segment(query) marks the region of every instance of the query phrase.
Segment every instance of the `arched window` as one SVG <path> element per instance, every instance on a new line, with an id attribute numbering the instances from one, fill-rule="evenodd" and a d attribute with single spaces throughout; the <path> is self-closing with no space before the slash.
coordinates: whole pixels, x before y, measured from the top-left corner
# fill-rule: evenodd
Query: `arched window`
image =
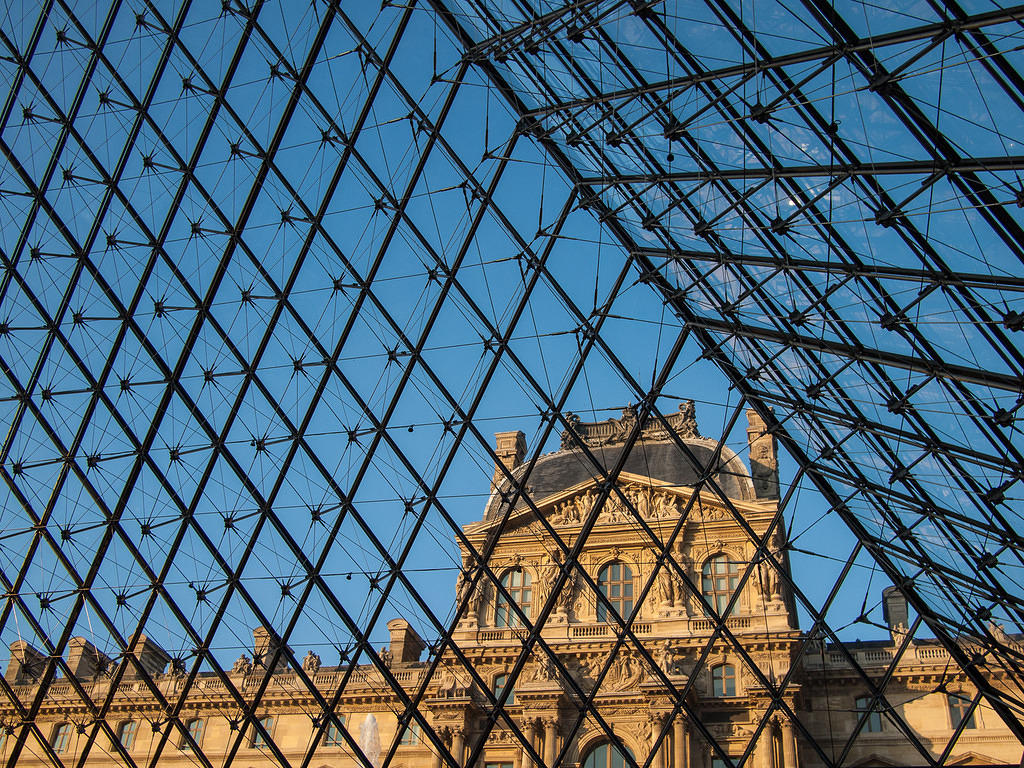
<path id="1" fill-rule="evenodd" d="M 621 562 L 616 561 L 605 565 L 598 573 L 598 586 L 601 592 L 622 618 L 627 618 L 633 610 L 633 576 L 630 568 Z M 604 601 L 600 601 L 597 607 L 597 621 L 606 621 L 608 617 L 608 612 Z"/>
<path id="2" fill-rule="evenodd" d="M 116 734 L 119 741 L 125 750 L 131 750 L 133 746 L 137 723 L 133 720 L 126 720 L 118 723 Z"/>
<path id="3" fill-rule="evenodd" d="M 736 695 L 736 670 L 734 666 L 730 664 L 722 664 L 713 667 L 711 671 L 713 696 L 718 697 L 727 697 Z"/>
<path id="4" fill-rule="evenodd" d="M 950 693 L 947 698 L 950 716 L 951 726 L 954 729 L 958 728 L 962 722 L 966 721 L 963 727 L 965 729 L 976 729 L 975 711 L 971 709 L 971 699 L 964 694 Z"/>
<path id="5" fill-rule="evenodd" d="M 200 718 L 193 718 L 186 721 L 185 726 L 189 736 L 197 745 L 201 744 L 204 728 L 204 721 Z M 188 751 L 192 749 L 189 739 L 183 736 L 180 743 L 180 749 Z"/>
<path id="6" fill-rule="evenodd" d="M 623 754 L 628 754 L 631 759 L 634 755 L 625 745 L 617 746 L 606 742 L 598 745 L 590 750 L 582 764 L 584 768 L 626 768 L 626 761 Z"/>
<path id="7" fill-rule="evenodd" d="M 71 727 L 71 723 L 65 722 L 57 725 L 54 729 L 51 736 L 50 744 L 55 753 L 61 754 L 67 751 L 70 745 Z"/>
<path id="8" fill-rule="evenodd" d="M 530 616 L 530 609 L 532 597 L 531 578 L 529 573 L 521 569 L 510 569 L 501 577 L 501 583 L 510 596 L 511 600 L 517 604 L 526 616 Z M 500 627 L 516 626 L 519 622 L 517 616 L 503 596 L 499 594 L 496 602 L 495 619 L 495 626 Z"/>
<path id="9" fill-rule="evenodd" d="M 859 720 L 866 711 L 868 713 L 866 722 L 863 728 L 864 732 L 873 733 L 881 732 L 883 727 L 881 714 L 878 710 L 871 707 L 871 698 L 867 696 L 864 696 L 855 698 L 855 709 Z"/>
<path id="10" fill-rule="evenodd" d="M 708 559 L 703 566 L 702 575 L 702 594 L 707 603 L 714 608 L 719 615 L 724 615 L 726 609 L 738 584 L 739 568 L 738 563 L 730 561 L 726 555 L 720 554 Z"/>

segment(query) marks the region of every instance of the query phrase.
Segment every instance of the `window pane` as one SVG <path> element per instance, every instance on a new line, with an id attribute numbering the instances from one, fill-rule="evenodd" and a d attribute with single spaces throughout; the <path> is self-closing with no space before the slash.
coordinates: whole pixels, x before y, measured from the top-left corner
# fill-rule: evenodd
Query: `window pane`
<path id="1" fill-rule="evenodd" d="M 628 566 L 614 561 L 602 568 L 598 575 L 598 586 L 601 593 L 606 596 L 617 613 L 625 619 L 633 610 L 632 593 L 632 573 Z M 597 619 L 603 621 L 607 619 L 607 607 L 602 603 L 597 606 Z"/>
<path id="2" fill-rule="evenodd" d="M 495 676 L 492 688 L 495 698 L 499 699 L 507 684 L 508 676 L 505 674 Z M 504 706 L 512 706 L 515 702 L 515 694 L 514 690 L 509 692 L 508 698 Z"/>
<path id="3" fill-rule="evenodd" d="M 597 746 L 589 752 L 583 764 L 583 768 L 625 768 L 626 764 L 624 754 L 629 754 L 632 758 L 632 752 L 626 747 L 622 745 L 621 750 L 606 743 Z"/>
<path id="4" fill-rule="evenodd" d="M 592 750 L 585 763 L 584 768 L 608 768 L 607 764 L 608 758 L 607 753 L 609 748 L 605 743 Z"/>
<path id="5" fill-rule="evenodd" d="M 717 697 L 736 695 L 736 673 L 735 668 L 731 665 L 725 664 L 712 668 L 713 695 Z"/>
<path id="6" fill-rule="evenodd" d="M 267 716 L 259 719 L 259 723 L 267 734 L 266 738 L 259 729 L 254 729 L 252 742 L 252 746 L 256 748 L 267 748 L 267 738 L 271 734 L 273 726 L 273 717 Z"/>
<path id="7" fill-rule="evenodd" d="M 972 711 L 968 714 L 971 707 L 971 700 L 962 695 L 950 694 L 948 698 L 951 726 L 954 729 L 958 728 L 962 722 L 967 718 L 963 729 L 972 729 L 976 728 L 974 712 Z"/>
<path id="8" fill-rule="evenodd" d="M 511 600 L 516 603 L 525 614 L 529 617 L 532 594 L 532 579 L 529 573 L 525 571 L 510 570 L 503 575 L 500 581 L 507 591 Z M 519 622 L 518 618 L 504 596 L 498 595 L 495 606 L 495 626 L 501 627 L 516 626 Z"/>
<path id="9" fill-rule="evenodd" d="M 128 720 L 121 723 L 118 728 L 118 739 L 125 750 L 130 750 L 133 745 L 136 726 L 135 721 Z"/>
<path id="10" fill-rule="evenodd" d="M 341 746 L 343 743 L 343 737 L 340 729 L 332 720 L 327 727 L 325 738 L 325 745 L 330 746 Z M 345 724 L 345 715 L 337 715 L 337 719 L 340 721 L 341 725 Z"/>
<path id="11" fill-rule="evenodd" d="M 202 738 L 204 726 L 204 721 L 200 718 L 193 718 L 186 723 L 186 727 L 189 735 L 196 744 L 200 744 Z M 180 748 L 187 751 L 192 749 L 189 739 L 183 737 L 181 741 Z"/>
<path id="12" fill-rule="evenodd" d="M 63 753 L 67 751 L 70 741 L 71 723 L 61 723 L 55 729 L 51 741 L 51 745 L 54 751 L 58 753 Z"/>
<path id="13" fill-rule="evenodd" d="M 728 560 L 726 555 L 718 555 L 706 561 L 702 570 L 701 583 L 702 595 L 709 605 L 719 614 L 724 613 L 738 584 L 739 564 Z"/>

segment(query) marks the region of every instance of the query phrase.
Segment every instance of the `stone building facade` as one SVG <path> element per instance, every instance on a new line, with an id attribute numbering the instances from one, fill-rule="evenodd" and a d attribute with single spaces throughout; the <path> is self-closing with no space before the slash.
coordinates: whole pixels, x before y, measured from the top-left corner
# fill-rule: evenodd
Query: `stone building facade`
<path id="1" fill-rule="evenodd" d="M 326 666 L 310 651 L 297 669 L 265 666 L 276 656 L 271 633 L 257 628 L 251 650 L 221 674 L 200 674 L 182 702 L 186 672 L 152 641 L 141 637 L 131 652 L 113 661 L 83 638 L 72 639 L 67 661 L 72 677 L 51 682 L 29 729 L 25 713 L 9 703 L 0 707 L 0 758 L 23 765 L 193 764 L 355 766 L 356 747 L 376 766 L 437 768 L 450 760 L 474 768 L 620 768 L 632 761 L 653 768 L 721 768 L 731 762 L 759 768 L 797 768 L 836 764 L 848 766 L 1019 764 L 1021 746 L 935 642 L 906 638 L 907 608 L 893 589 L 885 596 L 891 639 L 834 646 L 799 628 L 789 581 L 788 548 L 778 509 L 779 488 L 775 442 L 755 413 L 748 413 L 749 467 L 731 450 L 699 435 L 691 402 L 662 423 L 645 425 L 629 451 L 636 413 L 597 423 L 574 422 L 560 449 L 524 466 L 525 440 L 519 431 L 497 434 L 498 466 L 482 519 L 465 527 L 459 544 L 464 564 L 454 586 L 459 615 L 451 646 L 429 655 L 415 629 L 400 617 L 388 623 L 391 639 L 376 665 Z M 47 659 L 25 643 L 14 643 L 4 685 L 21 702 L 33 702 Z M 566 568 L 563 550 L 579 544 L 579 568 Z M 615 489 L 604 482 L 593 461 L 619 474 Z M 870 681 L 882 682 L 892 667 L 883 701 L 873 698 Z M 90 710 L 82 694 L 112 704 L 101 714 Z M 469 548 L 488 554 L 489 570 L 475 566 Z M 248 714 L 238 702 L 255 700 L 260 704 Z M 522 483 L 529 499 L 513 490 Z"/>

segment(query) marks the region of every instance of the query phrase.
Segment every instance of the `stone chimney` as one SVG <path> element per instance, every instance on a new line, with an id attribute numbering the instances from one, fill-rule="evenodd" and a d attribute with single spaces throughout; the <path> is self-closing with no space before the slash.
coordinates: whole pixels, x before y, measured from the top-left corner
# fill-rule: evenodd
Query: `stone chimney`
<path id="1" fill-rule="evenodd" d="M 746 411 L 748 423 L 747 430 L 751 473 L 756 499 L 779 499 L 778 465 L 775 436 L 768 431 L 765 422 L 756 411 L 750 409 Z"/>
<path id="2" fill-rule="evenodd" d="M 387 626 L 390 633 L 390 649 L 394 663 L 418 662 L 426 645 L 406 620 L 401 618 L 397 618 L 388 622 Z"/>
<path id="3" fill-rule="evenodd" d="M 144 635 L 140 635 L 132 649 L 132 653 L 138 664 L 149 676 L 156 676 L 163 673 L 171 658 L 159 645 Z M 138 669 L 133 663 L 126 668 L 126 677 L 140 677 Z"/>
<path id="4" fill-rule="evenodd" d="M 511 471 L 520 465 L 525 457 L 526 449 L 525 434 L 521 431 L 510 431 L 508 432 L 500 432 L 495 434 L 496 445 L 495 452 L 499 460 L 504 467 Z M 498 487 L 505 477 L 500 466 L 496 466 L 492 484 L 494 488 Z"/>
<path id="5" fill-rule="evenodd" d="M 111 660 L 84 637 L 73 637 L 69 640 L 67 663 L 71 674 L 80 680 L 91 679 L 107 671 Z"/>
<path id="6" fill-rule="evenodd" d="M 257 668 L 263 668 L 267 667 L 271 658 L 276 652 L 279 646 L 277 641 L 273 637 L 271 632 L 262 625 L 253 630 L 254 646 L 253 666 Z M 280 658 L 277 665 L 280 666 L 281 660 Z"/>
<path id="7" fill-rule="evenodd" d="M 900 626 L 905 632 L 909 625 L 909 614 L 907 600 L 901 591 L 895 585 L 883 589 L 883 617 L 891 631 Z"/>
<path id="8" fill-rule="evenodd" d="M 11 643 L 9 647 L 10 653 L 9 662 L 5 676 L 6 680 L 12 684 L 24 684 L 33 682 L 42 674 L 47 657 L 25 641 L 18 640 Z"/>

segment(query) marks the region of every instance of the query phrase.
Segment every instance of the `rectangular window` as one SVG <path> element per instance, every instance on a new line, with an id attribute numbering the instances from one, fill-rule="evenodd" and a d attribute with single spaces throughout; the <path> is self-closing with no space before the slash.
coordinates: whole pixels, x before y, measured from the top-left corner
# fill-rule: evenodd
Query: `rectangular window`
<path id="1" fill-rule="evenodd" d="M 881 714 L 877 709 L 871 709 L 871 701 L 870 697 L 858 697 L 855 701 L 855 710 L 859 718 L 863 717 L 864 713 L 868 712 L 866 722 L 863 728 L 863 732 L 873 733 L 877 733 L 882 731 L 883 726 Z"/>
<path id="2" fill-rule="evenodd" d="M 71 723 L 61 723 L 54 728 L 51 739 L 51 746 L 56 753 L 65 753 L 69 748 L 71 732 Z"/>
<path id="3" fill-rule="evenodd" d="M 736 672 L 735 667 L 729 664 L 723 664 L 712 668 L 713 695 L 717 697 L 736 696 Z"/>
<path id="4" fill-rule="evenodd" d="M 253 748 L 264 749 L 268 747 L 268 740 L 271 736 L 273 730 L 274 718 L 270 716 L 264 716 L 258 720 L 259 725 L 262 726 L 262 731 L 258 728 L 254 727 L 251 745 Z"/>
<path id="5" fill-rule="evenodd" d="M 418 723 L 412 722 L 407 726 L 403 732 L 399 744 L 407 746 L 418 745 L 420 742 L 420 727 Z"/>
<path id="6" fill-rule="evenodd" d="M 332 721 L 328 723 L 324 742 L 326 746 L 342 746 L 345 742 L 340 728 Z M 336 715 L 337 719 L 343 727 L 345 724 L 345 715 Z"/>
<path id="7" fill-rule="evenodd" d="M 493 682 L 493 692 L 496 699 L 500 699 L 501 696 L 507 684 L 508 678 L 507 674 L 496 675 Z M 513 690 L 509 691 L 508 698 L 505 703 L 505 706 L 511 706 L 515 704 L 515 694 Z"/>
<path id="8" fill-rule="evenodd" d="M 200 718 L 193 718 L 185 722 L 185 726 L 188 733 L 191 738 L 197 745 L 201 743 L 204 727 L 204 721 Z M 180 745 L 180 749 L 187 751 L 193 749 L 188 738 L 182 737 Z"/>
<path id="9" fill-rule="evenodd" d="M 948 696 L 948 704 L 950 716 L 951 726 L 954 729 L 958 728 L 962 722 L 965 722 L 963 729 L 976 729 L 975 711 L 971 709 L 971 700 L 964 695 L 955 693 Z"/>
<path id="10" fill-rule="evenodd" d="M 128 720 L 120 723 L 117 730 L 117 735 L 118 739 L 125 750 L 132 750 L 136 728 L 136 722 L 132 720 Z"/>

